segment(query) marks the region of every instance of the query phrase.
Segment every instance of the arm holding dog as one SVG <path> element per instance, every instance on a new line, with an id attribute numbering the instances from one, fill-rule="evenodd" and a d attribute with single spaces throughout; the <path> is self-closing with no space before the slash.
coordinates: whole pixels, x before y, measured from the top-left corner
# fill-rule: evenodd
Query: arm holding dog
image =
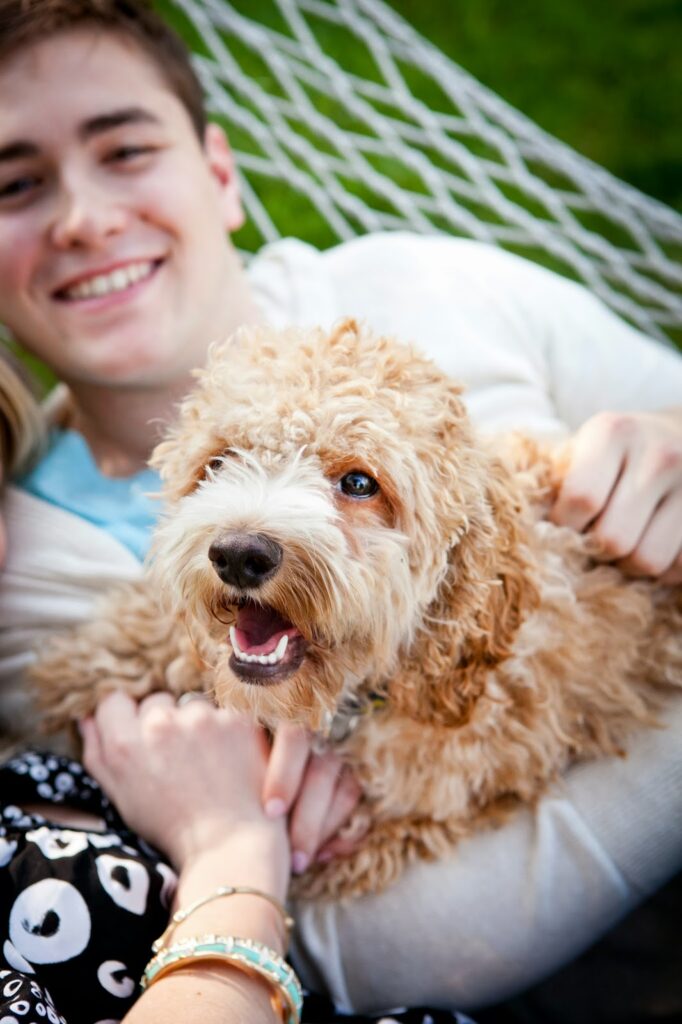
<path id="1" fill-rule="evenodd" d="M 168 694 L 156 694 L 138 704 L 120 691 L 102 699 L 93 718 L 83 721 L 84 763 L 119 807 L 128 825 L 164 852 L 180 875 L 173 908 L 186 907 L 224 885 L 253 887 L 282 901 L 286 892 L 289 856 L 284 823 L 267 819 L 259 801 L 267 764 L 267 741 L 257 728 L 200 700 L 178 709 Z M 254 1024 L 271 1024 L 275 1019 L 267 984 L 231 966 L 203 962 L 187 965 L 149 987 L 124 1018 L 126 1024 L 148 1024 L 175 1019 L 220 1024 L 248 1020 Z M 209 902 L 176 927 L 172 941 L 207 933 L 247 936 L 282 954 L 286 943 L 281 917 L 267 901 L 247 894 Z"/>
<path id="2" fill-rule="evenodd" d="M 89 623 L 52 639 L 43 655 L 31 669 L 30 679 L 42 717 L 42 729 L 52 732 L 68 729 L 75 721 L 99 713 L 100 705 L 121 692 L 140 701 L 154 693 L 176 696 L 192 691 L 212 693 L 210 654 L 204 659 L 188 631 L 170 617 L 156 599 L 154 589 L 146 579 L 116 590 L 99 602 L 99 613 Z M 312 753 L 310 735 L 305 729 L 285 724 L 274 735 L 272 753 L 263 778 L 262 803 L 272 818 L 290 815 L 290 832 L 295 868 L 302 872 L 322 846 L 337 833 L 354 809 L 360 795 L 359 786 L 335 754 L 329 751 L 323 754 Z"/>

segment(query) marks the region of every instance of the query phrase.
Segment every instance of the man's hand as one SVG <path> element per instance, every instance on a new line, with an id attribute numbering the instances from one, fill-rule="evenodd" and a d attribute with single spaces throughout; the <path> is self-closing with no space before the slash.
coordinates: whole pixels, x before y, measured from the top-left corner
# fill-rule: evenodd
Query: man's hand
<path id="1" fill-rule="evenodd" d="M 333 752 L 313 753 L 310 734 L 301 727 L 283 723 L 276 732 L 267 770 L 262 798 L 267 815 L 275 817 L 289 812 L 289 836 L 292 853 L 292 870 L 301 874 L 347 821 L 358 803 L 361 793 L 360 787 L 350 772 Z"/>
<path id="2" fill-rule="evenodd" d="M 614 561 L 630 575 L 655 577 L 668 584 L 682 583 L 682 410 L 663 413 L 601 413 L 587 421 L 576 434 L 571 444 L 569 469 L 549 518 L 557 524 L 592 533 L 598 542 L 605 560 Z"/>

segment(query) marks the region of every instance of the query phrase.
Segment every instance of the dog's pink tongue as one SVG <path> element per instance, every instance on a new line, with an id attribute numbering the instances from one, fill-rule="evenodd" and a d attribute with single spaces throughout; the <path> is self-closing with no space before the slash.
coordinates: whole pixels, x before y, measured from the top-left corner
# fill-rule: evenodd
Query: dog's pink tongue
<path id="1" fill-rule="evenodd" d="M 244 653 L 255 655 L 266 655 L 272 653 L 276 648 L 282 636 L 286 634 L 291 637 L 299 635 L 299 631 L 289 622 L 279 615 L 274 609 L 254 604 L 249 604 L 237 610 L 235 628 L 236 638 L 240 648 Z"/>

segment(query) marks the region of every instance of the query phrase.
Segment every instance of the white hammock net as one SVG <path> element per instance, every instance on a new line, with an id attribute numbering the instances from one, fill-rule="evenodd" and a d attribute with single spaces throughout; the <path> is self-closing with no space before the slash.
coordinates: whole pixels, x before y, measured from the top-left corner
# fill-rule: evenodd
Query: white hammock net
<path id="1" fill-rule="evenodd" d="M 370 230 L 407 228 L 422 233 L 446 232 L 504 246 L 585 283 L 609 305 L 654 338 L 682 337 L 682 216 L 617 179 L 544 132 L 443 55 L 380 0 L 273 0 L 257 23 L 249 13 L 249 0 L 169 0 L 160 7 L 190 42 L 211 112 L 226 125 L 238 160 L 250 227 L 238 242 L 249 250 L 290 233 L 324 246 Z"/>

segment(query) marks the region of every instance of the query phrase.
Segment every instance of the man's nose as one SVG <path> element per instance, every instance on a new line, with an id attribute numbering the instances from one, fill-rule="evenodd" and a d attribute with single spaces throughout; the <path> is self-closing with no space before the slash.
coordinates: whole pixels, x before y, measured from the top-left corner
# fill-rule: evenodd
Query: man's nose
<path id="1" fill-rule="evenodd" d="M 111 196 L 87 183 L 75 181 L 63 183 L 60 189 L 54 214 L 50 227 L 51 244 L 60 249 L 85 248 L 98 248 L 124 229 L 127 217 L 125 210 Z"/>

